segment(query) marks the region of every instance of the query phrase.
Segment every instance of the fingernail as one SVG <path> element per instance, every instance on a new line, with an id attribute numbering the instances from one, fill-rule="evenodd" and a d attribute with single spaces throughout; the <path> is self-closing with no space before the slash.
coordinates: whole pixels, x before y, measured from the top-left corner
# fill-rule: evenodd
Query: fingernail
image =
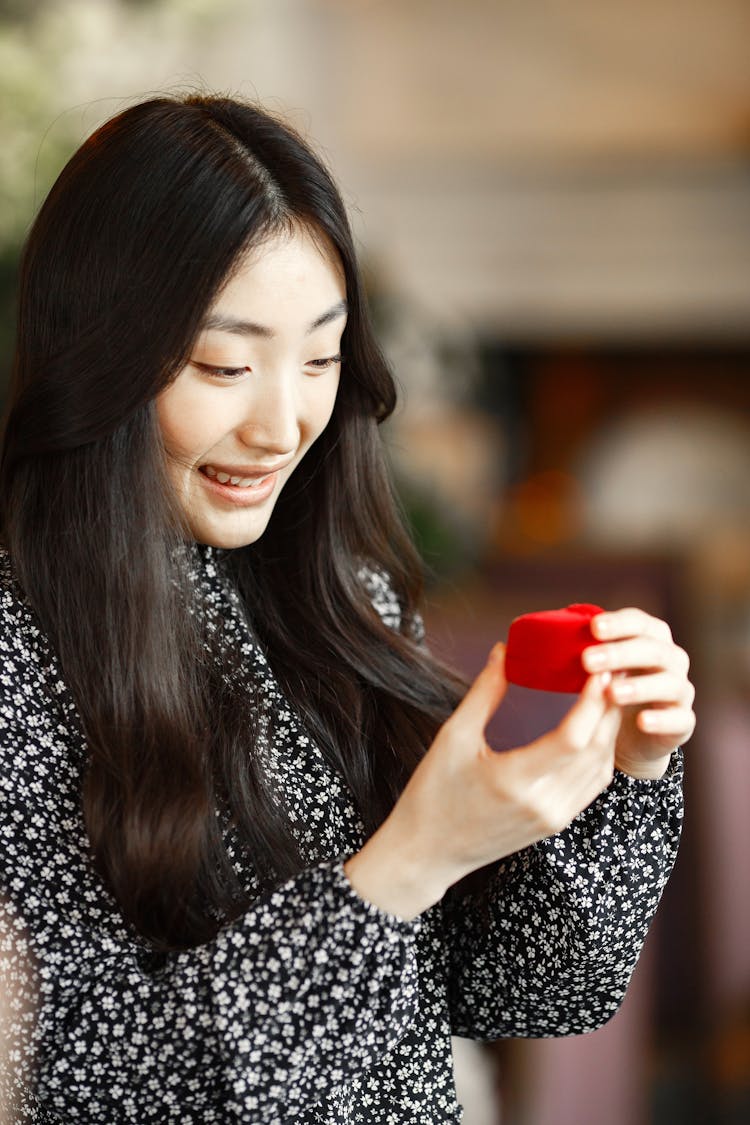
<path id="1" fill-rule="evenodd" d="M 608 686 L 612 679 L 612 674 L 610 671 L 606 671 L 601 673 L 599 677 L 600 683 L 603 689 Z"/>

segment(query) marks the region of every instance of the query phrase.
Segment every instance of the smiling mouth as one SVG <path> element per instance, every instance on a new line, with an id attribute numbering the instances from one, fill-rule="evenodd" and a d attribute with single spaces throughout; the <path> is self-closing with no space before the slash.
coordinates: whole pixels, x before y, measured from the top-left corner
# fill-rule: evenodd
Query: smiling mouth
<path id="1" fill-rule="evenodd" d="M 215 481 L 228 487 L 233 487 L 239 490 L 256 488 L 263 484 L 272 474 L 266 474 L 265 476 L 254 478 L 248 478 L 230 477 L 230 475 L 216 470 L 209 465 L 203 465 L 198 469 L 202 474 Z"/>

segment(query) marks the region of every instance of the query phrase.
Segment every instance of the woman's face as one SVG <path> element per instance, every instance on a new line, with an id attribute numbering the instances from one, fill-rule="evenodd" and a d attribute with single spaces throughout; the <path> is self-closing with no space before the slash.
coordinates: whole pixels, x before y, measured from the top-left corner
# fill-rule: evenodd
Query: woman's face
<path id="1" fill-rule="evenodd" d="M 189 362 L 155 400 L 171 478 L 196 541 L 230 549 L 255 542 L 263 534 L 281 489 L 331 418 L 340 378 L 339 345 L 346 321 L 346 283 L 337 252 L 327 240 L 325 254 L 306 230 L 296 227 L 293 235 L 281 234 L 270 239 L 244 263 L 208 311 Z M 256 487 L 244 487 L 245 478 L 262 478 L 271 471 L 274 475 Z M 219 482 L 216 472 L 244 479 L 237 484 Z"/>

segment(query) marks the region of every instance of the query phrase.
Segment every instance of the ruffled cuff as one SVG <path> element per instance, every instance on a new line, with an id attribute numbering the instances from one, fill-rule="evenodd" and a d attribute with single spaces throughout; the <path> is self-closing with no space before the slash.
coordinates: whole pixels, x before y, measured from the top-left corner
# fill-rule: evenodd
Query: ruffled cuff
<path id="1" fill-rule="evenodd" d="M 612 785 L 623 791 L 627 790 L 638 792 L 658 794 L 662 790 L 667 792 L 680 789 L 684 772 L 683 747 L 677 747 L 672 753 L 666 770 L 661 778 L 637 778 L 616 768 Z"/>

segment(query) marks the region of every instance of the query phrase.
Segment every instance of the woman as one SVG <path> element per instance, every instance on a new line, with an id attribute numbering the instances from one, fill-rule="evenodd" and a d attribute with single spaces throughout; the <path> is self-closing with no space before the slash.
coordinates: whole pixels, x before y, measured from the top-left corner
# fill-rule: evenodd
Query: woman
<path id="1" fill-rule="evenodd" d="M 65 166 L 32 227 L 22 259 L 17 349 L 0 462 L 2 622 L 3 888 L 29 931 L 38 998 L 33 1031 L 16 1054 L 16 1076 L 33 1122 L 458 1122 L 449 1034 L 480 1038 L 569 1034 L 598 1028 L 619 1006 L 675 856 L 681 815 L 681 748 L 695 724 L 686 658 L 663 623 L 633 608 L 600 615 L 589 661 L 604 660 L 560 726 L 528 747 L 493 755 L 482 734 L 504 691 L 502 644 L 472 685 L 428 652 L 421 613 L 422 565 L 392 490 L 377 427 L 396 407 L 395 384 L 373 337 L 344 206 L 326 168 L 293 129 L 249 103 L 198 95 L 154 98 L 126 109 L 95 132 Z M 20 972 L 9 952 L 5 976 Z"/>

